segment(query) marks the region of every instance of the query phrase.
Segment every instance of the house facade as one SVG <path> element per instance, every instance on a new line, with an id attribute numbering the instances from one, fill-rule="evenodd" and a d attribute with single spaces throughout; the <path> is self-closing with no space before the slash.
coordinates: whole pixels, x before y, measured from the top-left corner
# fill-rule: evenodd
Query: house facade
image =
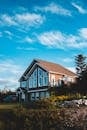
<path id="1" fill-rule="evenodd" d="M 18 88 L 17 95 L 18 95 L 20 100 L 23 99 L 24 101 L 37 100 L 41 99 L 42 98 L 46 98 L 50 96 L 49 88 L 52 87 L 61 87 L 62 84 L 68 84 L 74 82 L 75 82 L 75 80 L 76 74 L 67 69 L 62 66 L 61 65 L 50 62 L 37 59 L 34 59 L 32 62 L 23 74 L 19 80 L 20 84 L 20 87 Z"/>

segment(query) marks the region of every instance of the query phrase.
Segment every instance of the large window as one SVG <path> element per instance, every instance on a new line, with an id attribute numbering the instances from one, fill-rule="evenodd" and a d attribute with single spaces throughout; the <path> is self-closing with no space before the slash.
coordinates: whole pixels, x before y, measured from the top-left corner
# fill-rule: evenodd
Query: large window
<path id="1" fill-rule="evenodd" d="M 48 73 L 43 70 L 39 68 L 38 71 L 38 86 L 40 87 L 49 85 L 48 84 Z"/>
<path id="2" fill-rule="evenodd" d="M 36 88 L 37 86 L 37 68 L 33 73 L 33 88 Z"/>
<path id="3" fill-rule="evenodd" d="M 32 88 L 33 86 L 33 81 L 32 74 L 29 78 L 29 88 Z"/>
<path id="4" fill-rule="evenodd" d="M 30 75 L 29 80 L 29 88 L 36 88 L 37 86 L 37 69 L 35 69 L 33 73 Z"/>
<path id="5" fill-rule="evenodd" d="M 43 70 L 39 68 L 38 71 L 38 85 L 39 87 L 43 86 Z"/>
<path id="6" fill-rule="evenodd" d="M 38 68 L 38 71 L 37 71 L 37 68 L 35 69 L 34 72 L 29 76 L 29 88 L 36 88 L 38 86 L 38 87 L 47 86 L 48 85 L 48 73 L 40 68 Z M 38 72 L 38 73 L 37 72 Z"/>

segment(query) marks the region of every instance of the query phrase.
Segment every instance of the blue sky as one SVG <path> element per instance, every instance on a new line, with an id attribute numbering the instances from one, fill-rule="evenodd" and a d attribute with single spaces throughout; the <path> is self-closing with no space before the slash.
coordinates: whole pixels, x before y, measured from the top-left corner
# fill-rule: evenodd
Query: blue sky
<path id="1" fill-rule="evenodd" d="M 0 0 L 0 89 L 4 89 L 5 87 L 13 90 L 19 86 L 18 81 L 21 75 L 34 58 L 38 58 L 41 59 L 58 63 L 72 70 L 73 71 L 75 71 L 75 66 L 74 59 L 76 55 L 82 53 L 83 55 L 87 55 L 87 6 L 87 1 L 85 0 L 45 0 L 47 1 L 39 0 L 8 0 L 10 1 L 4 0 Z"/>

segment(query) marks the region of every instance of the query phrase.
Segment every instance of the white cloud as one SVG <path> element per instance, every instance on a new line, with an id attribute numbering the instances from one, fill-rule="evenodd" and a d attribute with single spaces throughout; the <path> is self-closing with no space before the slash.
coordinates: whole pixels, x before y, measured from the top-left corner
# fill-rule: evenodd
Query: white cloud
<path id="1" fill-rule="evenodd" d="M 26 48 L 24 47 L 23 47 L 17 47 L 18 50 L 30 51 L 34 51 L 38 49 L 31 47 Z"/>
<path id="2" fill-rule="evenodd" d="M 13 35 L 10 31 L 6 30 L 4 31 L 7 35 L 12 36 Z"/>
<path id="3" fill-rule="evenodd" d="M 87 10 L 82 7 L 79 5 L 73 2 L 72 4 L 74 8 L 75 7 L 79 12 L 79 13 L 84 14 L 86 14 L 87 12 Z"/>
<path id="4" fill-rule="evenodd" d="M 16 25 L 16 22 L 15 22 L 13 17 L 6 14 L 4 14 L 0 16 L 1 18 L 0 19 L 3 26 L 6 25 L 7 26 L 11 26 Z"/>
<path id="5" fill-rule="evenodd" d="M 7 84 L 9 82 L 7 81 L 9 80 L 5 79 L 0 78 L 0 85 Z"/>
<path id="6" fill-rule="evenodd" d="M 36 40 L 30 37 L 26 36 L 27 37 L 23 38 L 20 37 L 18 42 L 21 43 L 26 43 L 33 44 L 35 41 Z"/>
<path id="7" fill-rule="evenodd" d="M 46 12 L 50 12 L 54 14 L 57 14 L 67 16 L 71 16 L 71 14 L 70 10 L 68 10 L 62 7 L 61 6 L 54 3 L 50 3 L 49 5 L 42 7 L 35 7 L 35 10 L 38 10 Z"/>
<path id="8" fill-rule="evenodd" d="M 22 41 L 22 42 L 33 43 L 35 41 L 29 37 L 25 37 Z"/>
<path id="9" fill-rule="evenodd" d="M 23 69 L 19 64 L 18 66 L 15 62 L 14 64 L 14 61 L 10 60 L 4 60 L 6 61 L 0 60 L 0 86 L 2 89 L 6 86 L 8 86 L 8 88 L 13 89 L 17 88 L 18 86 L 18 80 L 21 75 L 23 73 Z"/>
<path id="10" fill-rule="evenodd" d="M 4 33 L 5 33 L 7 38 L 12 39 L 13 35 L 14 37 L 13 33 L 7 30 L 5 30 Z"/>
<path id="11" fill-rule="evenodd" d="M 66 38 L 66 42 L 70 44 L 76 43 L 77 40 L 78 42 L 79 38 L 79 37 L 75 35 L 69 34 L 71 35 L 67 35 Z"/>
<path id="12" fill-rule="evenodd" d="M 81 28 L 79 31 L 80 36 L 81 36 L 86 39 L 87 39 L 87 28 Z"/>
<path id="13" fill-rule="evenodd" d="M 64 62 L 68 63 L 73 62 L 72 59 L 73 58 L 64 58 L 63 61 Z"/>
<path id="14" fill-rule="evenodd" d="M 23 25 L 23 24 L 27 26 L 31 26 L 38 25 L 39 23 L 39 25 L 43 23 L 44 19 L 40 14 L 30 13 L 24 13 L 22 14 L 17 14 L 15 15 L 15 19 L 17 22 L 18 23 Z"/>
<path id="15" fill-rule="evenodd" d="M 5 71 L 9 72 L 8 71 L 13 74 L 18 74 L 19 73 L 20 74 L 22 70 L 20 66 L 15 64 L 13 60 L 4 60 L 6 61 L 1 61 L 0 64 L 0 69 L 1 67 L 0 72 L 7 72 Z"/>
<path id="16" fill-rule="evenodd" d="M 78 49 L 82 49 L 87 47 L 87 42 L 82 41 L 82 42 L 73 43 L 68 45 L 68 47 L 70 47 Z"/>
<path id="17" fill-rule="evenodd" d="M 76 71 L 75 67 L 66 67 L 66 68 L 75 73 L 76 73 Z"/>
<path id="18" fill-rule="evenodd" d="M 12 16 L 5 14 L 1 15 L 0 18 L 0 22 L 1 22 L 0 26 L 12 26 L 17 28 L 15 29 L 22 29 L 27 30 L 25 29 L 29 30 L 29 27 L 35 27 L 39 26 L 44 22 L 45 18 L 46 17 L 44 17 L 39 14 L 26 12 L 27 13 L 21 13 L 23 14 L 17 13 Z"/>
<path id="19" fill-rule="evenodd" d="M 40 43 L 46 46 L 51 47 L 64 48 L 63 45 L 65 38 L 61 32 L 57 31 L 53 31 L 51 32 L 46 32 L 38 36 L 38 41 L 39 39 Z"/>
<path id="20" fill-rule="evenodd" d="M 17 79 L 13 78 L 10 77 L 9 79 L 8 77 L 6 78 L 2 79 L 4 78 L 0 78 L 0 90 L 15 90 L 19 85 Z"/>
<path id="21" fill-rule="evenodd" d="M 37 38 L 41 44 L 52 48 L 67 49 L 82 49 L 87 47 L 87 39 L 84 38 L 79 35 L 79 33 L 76 34 L 78 35 L 74 35 L 70 34 L 68 35 L 63 33 L 59 31 L 52 31 L 48 32 L 45 32 L 37 36 Z"/>

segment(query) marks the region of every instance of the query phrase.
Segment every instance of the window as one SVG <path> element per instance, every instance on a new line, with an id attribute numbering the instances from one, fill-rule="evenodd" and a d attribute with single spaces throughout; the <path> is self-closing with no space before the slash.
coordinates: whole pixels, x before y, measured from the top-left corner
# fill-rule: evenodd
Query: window
<path id="1" fill-rule="evenodd" d="M 36 68 L 29 78 L 29 88 L 36 88 L 37 86 L 37 70 Z"/>
<path id="2" fill-rule="evenodd" d="M 34 93 L 36 94 L 35 97 L 36 100 L 39 100 L 39 92 Z"/>
<path id="3" fill-rule="evenodd" d="M 40 98 L 44 98 L 45 97 L 45 93 L 44 92 L 40 92 Z"/>
<path id="4" fill-rule="evenodd" d="M 46 93 L 46 97 L 47 99 L 50 95 L 48 91 L 46 91 L 45 95 Z"/>
<path id="5" fill-rule="evenodd" d="M 38 72 L 39 74 L 37 75 L 42 76 L 43 74 L 43 73 L 42 69 L 39 68 Z"/>
<path id="6" fill-rule="evenodd" d="M 44 78 L 40 77 L 38 79 L 38 85 L 39 87 L 43 86 L 43 79 Z"/>
<path id="7" fill-rule="evenodd" d="M 39 68 L 38 71 L 38 85 L 39 87 L 43 86 L 43 70 Z"/>
<path id="8" fill-rule="evenodd" d="M 37 86 L 37 68 L 33 73 L 33 88 L 36 88 Z"/>
<path id="9" fill-rule="evenodd" d="M 37 76 L 37 68 L 33 73 L 33 77 L 36 78 Z"/>
<path id="10" fill-rule="evenodd" d="M 35 100 L 35 93 L 31 93 L 31 100 Z"/>
<path id="11" fill-rule="evenodd" d="M 37 71 L 37 67 L 29 78 L 29 88 L 36 88 L 37 86 L 42 87 L 43 86 L 47 86 L 48 84 L 48 73 L 40 68 L 38 68 L 38 74 Z M 37 77 L 38 75 L 38 79 L 37 81 Z"/>
<path id="12" fill-rule="evenodd" d="M 29 88 L 32 88 L 33 87 L 33 83 L 32 74 L 29 79 Z"/>
<path id="13" fill-rule="evenodd" d="M 21 87 L 26 87 L 26 81 L 22 81 L 21 83 Z"/>
<path id="14" fill-rule="evenodd" d="M 48 76 L 47 72 L 42 73 L 44 74 L 43 77 L 43 86 L 47 86 L 48 84 Z"/>
<path id="15" fill-rule="evenodd" d="M 37 86 L 37 79 L 33 79 L 33 88 L 36 88 Z"/>

